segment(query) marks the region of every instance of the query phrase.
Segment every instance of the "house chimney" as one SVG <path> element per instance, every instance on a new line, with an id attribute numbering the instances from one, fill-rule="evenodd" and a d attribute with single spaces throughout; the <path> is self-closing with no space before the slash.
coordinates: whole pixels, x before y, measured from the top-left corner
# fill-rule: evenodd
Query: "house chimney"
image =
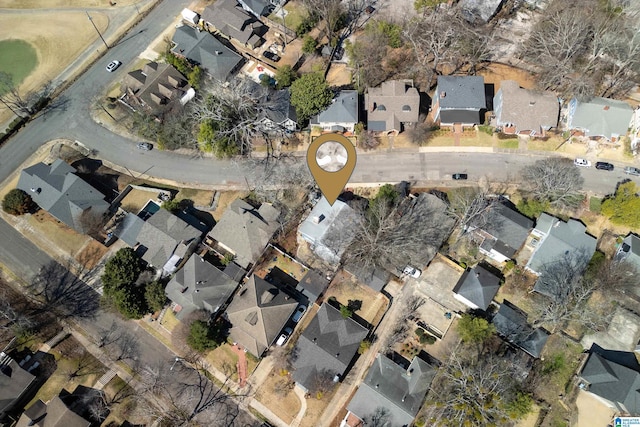
<path id="1" fill-rule="evenodd" d="M 321 222 L 325 219 L 325 215 L 323 214 L 322 214 L 318 216 L 314 216 L 312 219 L 312 222 L 315 224 L 319 224 Z"/>
<path id="2" fill-rule="evenodd" d="M 335 357 L 338 358 L 340 355 L 340 353 L 336 353 Z"/>
<path id="3" fill-rule="evenodd" d="M 34 187 L 29 190 L 34 193 L 39 194 L 41 193 L 41 188 L 36 188 Z"/>
<path id="4" fill-rule="evenodd" d="M 376 384 L 375 387 L 376 389 L 379 388 L 379 384 Z"/>
<path id="5" fill-rule="evenodd" d="M 608 111 L 610 108 L 611 107 L 607 105 L 602 108 L 606 111 Z"/>
<path id="6" fill-rule="evenodd" d="M 216 50 L 215 53 L 217 55 L 221 55 L 222 53 L 222 51 L 220 51 Z"/>
<path id="7" fill-rule="evenodd" d="M 313 343 L 316 343 L 317 342 L 317 338 L 314 337 L 312 340 Z"/>
<path id="8" fill-rule="evenodd" d="M 440 98 L 443 99 L 446 97 L 446 92 L 441 92 L 440 94 Z"/>

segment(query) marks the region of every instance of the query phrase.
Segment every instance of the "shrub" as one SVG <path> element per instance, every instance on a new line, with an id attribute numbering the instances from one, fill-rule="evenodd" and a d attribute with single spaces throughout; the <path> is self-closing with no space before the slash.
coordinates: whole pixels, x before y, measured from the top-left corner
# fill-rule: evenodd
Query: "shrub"
<path id="1" fill-rule="evenodd" d="M 308 35 L 305 35 L 303 39 L 302 51 L 307 54 L 312 54 L 316 52 L 317 47 L 317 43 L 315 39 Z"/>
<path id="2" fill-rule="evenodd" d="M 34 208 L 34 204 L 29 194 L 28 194 L 22 190 L 15 188 L 17 189 L 13 189 L 6 194 L 2 202 L 2 207 L 4 211 L 12 215 L 21 215 L 29 212 Z"/>
<path id="3" fill-rule="evenodd" d="M 367 340 L 363 340 L 360 344 L 358 350 L 358 354 L 362 355 L 363 354 L 371 347 L 371 341 Z"/>
<path id="4" fill-rule="evenodd" d="M 539 217 L 541 213 L 542 213 L 549 209 L 550 205 L 550 202 L 546 200 L 532 199 L 528 199 L 524 198 L 518 202 L 516 206 L 518 210 L 524 215 L 532 219 Z"/>
<path id="5" fill-rule="evenodd" d="M 510 271 L 515 267 L 516 263 L 515 261 L 510 259 L 505 264 L 503 271 L 505 273 Z"/>
<path id="6" fill-rule="evenodd" d="M 419 341 L 422 344 L 426 344 L 431 345 L 435 343 L 436 342 L 436 338 L 431 335 L 427 334 L 423 334 L 425 335 L 420 336 Z"/>
<path id="7" fill-rule="evenodd" d="M 295 30 L 298 37 L 302 37 L 312 30 L 319 21 L 319 15 L 315 14 L 316 13 L 312 13 L 307 16 L 302 21 Z"/>
<path id="8" fill-rule="evenodd" d="M 353 313 L 353 312 L 349 307 L 345 305 L 341 305 L 340 308 L 340 312 L 343 318 L 348 318 L 352 317 Z"/>
<path id="9" fill-rule="evenodd" d="M 189 334 L 187 337 L 187 344 L 196 351 L 202 352 L 215 349 L 219 346 L 220 342 L 218 338 L 217 330 L 211 328 L 206 321 L 200 320 L 196 320 L 190 325 Z"/>
<path id="10" fill-rule="evenodd" d="M 478 125 L 478 130 L 487 134 L 491 136 L 492 135 L 494 130 L 491 126 L 485 125 Z"/>
<path id="11" fill-rule="evenodd" d="M 162 203 L 161 207 L 171 212 L 175 212 L 179 210 L 180 210 L 180 203 L 178 200 L 174 199 L 173 200 L 169 200 Z"/>

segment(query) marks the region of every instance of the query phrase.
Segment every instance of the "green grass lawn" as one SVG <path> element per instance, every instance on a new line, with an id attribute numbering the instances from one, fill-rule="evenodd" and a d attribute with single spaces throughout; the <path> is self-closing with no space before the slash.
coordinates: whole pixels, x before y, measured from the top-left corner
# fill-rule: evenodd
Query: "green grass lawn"
<path id="1" fill-rule="evenodd" d="M 590 211 L 596 213 L 601 213 L 601 210 L 602 198 L 597 198 L 599 197 L 592 196 L 589 200 Z"/>
<path id="2" fill-rule="evenodd" d="M 287 12 L 284 21 L 285 26 L 289 29 L 295 31 L 302 21 L 306 17 L 307 13 L 303 6 L 296 2 L 289 2 L 283 7 Z M 280 12 L 277 8 L 268 18 L 274 21 L 282 24 L 283 20 L 281 14 L 275 12 Z"/>
<path id="3" fill-rule="evenodd" d="M 10 74 L 13 78 L 14 85 L 18 85 L 34 70 L 38 63 L 36 51 L 30 44 L 23 40 L 14 39 L 0 41 L 0 71 Z"/>
<path id="4" fill-rule="evenodd" d="M 519 146 L 519 141 L 516 137 L 515 139 L 511 139 L 499 140 L 499 138 L 496 142 L 496 147 L 508 149 L 517 149 Z"/>

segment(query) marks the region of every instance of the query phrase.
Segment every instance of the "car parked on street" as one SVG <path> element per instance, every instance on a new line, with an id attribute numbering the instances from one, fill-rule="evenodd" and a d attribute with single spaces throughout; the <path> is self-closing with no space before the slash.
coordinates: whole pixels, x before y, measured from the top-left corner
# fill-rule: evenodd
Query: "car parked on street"
<path id="1" fill-rule="evenodd" d="M 591 162 L 585 159 L 581 158 L 576 158 L 574 161 L 574 165 L 580 167 L 591 167 Z"/>
<path id="2" fill-rule="evenodd" d="M 624 169 L 624 173 L 627 174 L 631 175 L 640 176 L 640 170 L 639 168 L 631 167 L 625 167 Z"/>
<path id="3" fill-rule="evenodd" d="M 610 163 L 604 162 L 596 162 L 595 167 L 597 169 L 609 171 L 613 171 L 614 169 L 614 165 Z"/>
<path id="4" fill-rule="evenodd" d="M 465 173 L 456 173 L 452 174 L 452 179 L 455 180 L 466 180 L 468 179 L 468 175 Z"/>
<path id="5" fill-rule="evenodd" d="M 286 327 L 283 332 L 279 337 L 276 342 L 277 347 L 278 346 L 282 346 L 287 340 L 290 336 L 293 331 L 290 327 Z"/>
<path id="6" fill-rule="evenodd" d="M 109 72 L 113 72 L 114 71 L 123 63 L 119 62 L 121 61 L 116 60 L 112 61 L 106 66 L 106 70 Z"/>
<path id="7" fill-rule="evenodd" d="M 148 151 L 150 151 L 153 147 L 154 146 L 150 143 L 144 142 L 140 142 L 137 144 L 137 148 L 141 150 Z"/>

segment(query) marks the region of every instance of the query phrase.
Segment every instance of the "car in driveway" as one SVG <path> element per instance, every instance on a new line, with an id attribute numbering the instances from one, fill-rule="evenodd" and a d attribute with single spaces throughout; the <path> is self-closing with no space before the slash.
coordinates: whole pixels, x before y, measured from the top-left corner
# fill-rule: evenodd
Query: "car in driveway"
<path id="1" fill-rule="evenodd" d="M 137 148 L 141 150 L 148 151 L 150 151 L 153 147 L 154 146 L 150 143 L 144 142 L 140 142 L 137 144 Z"/>
<path id="2" fill-rule="evenodd" d="M 282 346 L 288 339 L 293 331 L 290 327 L 286 327 L 283 331 L 283 332 L 279 337 L 276 342 L 277 347 L 278 346 Z"/>
<path id="3" fill-rule="evenodd" d="M 595 167 L 597 169 L 609 171 L 613 171 L 614 169 L 614 165 L 610 163 L 604 162 L 596 162 Z"/>
<path id="4" fill-rule="evenodd" d="M 456 173 L 452 174 L 452 179 L 455 180 L 467 180 L 468 178 L 468 174 L 464 173 Z"/>
<path id="5" fill-rule="evenodd" d="M 273 52 L 269 51 L 265 51 L 263 54 L 264 57 L 274 62 L 278 62 L 281 59 L 280 56 Z"/>
<path id="6" fill-rule="evenodd" d="M 407 265 L 403 270 L 403 274 L 412 277 L 416 279 L 420 277 L 422 272 L 418 269 L 409 265 Z"/>
<path id="7" fill-rule="evenodd" d="M 106 66 L 106 70 L 109 72 L 113 72 L 114 71 L 122 64 L 121 61 L 115 60 L 113 61 L 112 61 Z"/>
<path id="8" fill-rule="evenodd" d="M 631 167 L 625 167 L 624 169 L 624 173 L 627 174 L 631 175 L 640 176 L 640 170 L 639 168 Z"/>
<path id="9" fill-rule="evenodd" d="M 307 307 L 303 305 L 299 305 L 293 315 L 292 320 L 294 323 L 298 323 L 299 322 L 306 311 Z"/>
<path id="10" fill-rule="evenodd" d="M 574 165 L 580 167 L 591 167 L 591 162 L 585 159 L 581 158 L 576 158 L 574 161 Z"/>

